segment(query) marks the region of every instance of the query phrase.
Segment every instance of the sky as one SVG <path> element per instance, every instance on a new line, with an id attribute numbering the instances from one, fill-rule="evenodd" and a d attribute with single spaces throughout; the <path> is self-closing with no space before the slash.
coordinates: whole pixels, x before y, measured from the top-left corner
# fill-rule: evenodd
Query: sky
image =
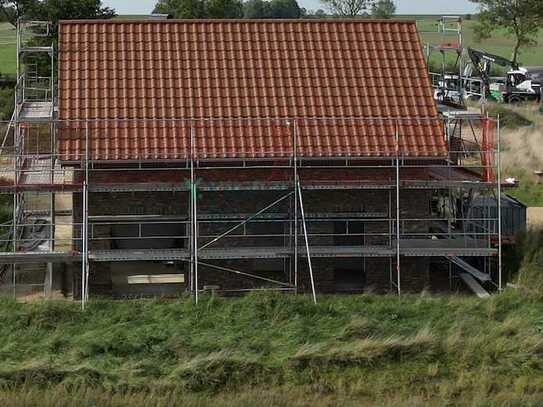
<path id="1" fill-rule="evenodd" d="M 476 10 L 476 6 L 468 0 L 396 0 L 397 8 L 397 13 L 402 14 L 455 14 L 472 13 Z M 102 0 L 103 4 L 116 9 L 118 14 L 149 14 L 156 4 L 156 0 Z M 298 0 L 299 4 L 307 9 L 314 10 L 322 7 L 320 0 Z"/>

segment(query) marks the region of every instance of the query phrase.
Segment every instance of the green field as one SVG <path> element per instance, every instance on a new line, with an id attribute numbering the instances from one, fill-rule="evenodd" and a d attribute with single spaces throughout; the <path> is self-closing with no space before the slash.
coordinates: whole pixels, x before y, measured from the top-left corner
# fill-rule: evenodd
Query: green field
<path id="1" fill-rule="evenodd" d="M 496 31 L 490 38 L 477 43 L 474 32 L 475 20 L 465 20 L 463 24 L 463 28 L 464 46 L 482 49 L 488 52 L 502 56 L 509 59 L 511 57 L 514 43 L 513 39 L 507 35 L 504 30 Z M 435 45 L 442 43 L 442 34 L 438 33 L 438 22 L 439 16 L 416 16 L 417 25 L 424 43 L 429 43 Z M 538 38 L 539 46 L 528 48 L 521 50 L 520 59 L 521 65 L 534 66 L 543 65 L 543 29 L 539 34 Z M 435 52 L 434 60 L 441 59 Z M 452 38 L 449 33 L 447 39 Z"/>
<path id="2" fill-rule="evenodd" d="M 14 74 L 16 70 L 16 36 L 15 29 L 8 23 L 0 23 L 0 74 Z"/>
<path id="3" fill-rule="evenodd" d="M 480 43 L 476 43 L 473 28 L 476 23 L 473 19 L 469 21 L 464 21 L 464 45 L 472 47 L 481 48 L 491 53 L 497 54 L 507 58 L 511 56 L 513 44 L 513 40 L 506 35 L 504 31 L 498 31 L 491 38 Z M 12 26 L 7 23 L 0 23 L 0 73 L 14 73 L 16 68 L 15 63 L 15 32 Z M 442 42 L 441 34 L 437 33 L 438 26 L 437 23 L 439 16 L 399 16 L 399 18 L 407 18 L 416 19 L 417 23 L 423 42 L 437 45 Z M 543 30 L 539 36 L 539 46 L 534 47 L 522 50 L 520 59 L 523 65 L 543 65 Z M 436 52 L 431 60 L 436 62 L 441 59 Z M 137 18 L 142 16 L 121 16 L 117 18 Z"/>

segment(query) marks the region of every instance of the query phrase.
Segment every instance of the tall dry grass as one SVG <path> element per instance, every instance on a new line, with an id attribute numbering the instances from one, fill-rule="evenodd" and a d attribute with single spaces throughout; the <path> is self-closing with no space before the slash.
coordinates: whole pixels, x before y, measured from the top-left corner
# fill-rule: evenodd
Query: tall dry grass
<path id="1" fill-rule="evenodd" d="M 508 174 L 514 175 L 523 174 L 526 180 L 535 182 L 536 178 L 533 172 L 539 170 L 543 170 L 543 114 L 539 113 L 537 104 L 526 104 L 524 105 L 508 105 L 507 109 L 519 114 L 534 124 L 528 126 L 514 127 L 507 127 L 503 128 L 501 133 L 502 149 L 502 166 L 505 177 Z"/>

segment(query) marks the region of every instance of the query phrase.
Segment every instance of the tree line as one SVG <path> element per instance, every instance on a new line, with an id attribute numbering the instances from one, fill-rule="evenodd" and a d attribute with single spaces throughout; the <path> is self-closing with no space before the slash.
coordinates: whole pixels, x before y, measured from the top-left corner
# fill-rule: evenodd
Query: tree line
<path id="1" fill-rule="evenodd" d="M 110 18 L 115 16 L 115 11 L 112 9 L 103 5 L 101 0 L 0 0 L 0 15 L 3 20 L 8 22 L 15 26 L 19 18 L 47 21 L 52 21 L 55 25 L 59 20 L 66 19 L 89 19 Z"/>
<path id="2" fill-rule="evenodd" d="M 313 11 L 301 7 L 296 0 L 248 0 L 244 2 L 240 0 L 159 0 L 154 9 L 155 13 L 167 14 L 173 17 L 186 19 L 199 18 L 237 18 L 260 19 L 307 18 L 324 18 L 333 16 L 352 17 L 370 15 L 379 18 L 390 18 L 395 12 L 396 8 L 393 0 L 320 0 L 324 8 Z"/>
<path id="3" fill-rule="evenodd" d="M 313 11 L 302 8 L 296 0 L 158 0 L 153 12 L 167 14 L 176 18 L 248 18 L 252 19 L 315 18 L 323 18 L 335 16 L 350 17 L 371 15 L 378 18 L 390 18 L 395 12 L 394 0 L 321 0 L 322 8 Z M 103 5 L 101 0 L 0 0 L 0 21 L 8 21 L 14 26 L 19 18 L 46 20 L 55 22 L 61 19 L 77 19 L 110 18 L 115 16 L 115 11 Z"/>
<path id="4" fill-rule="evenodd" d="M 250 18 L 254 19 L 269 18 L 325 18 L 337 16 L 346 17 L 372 16 L 378 18 L 388 18 L 395 14 L 396 8 L 393 0 L 320 0 L 323 8 L 312 12 L 301 7 L 296 0 L 158 0 L 154 12 L 164 13 L 176 18 Z M 497 30 L 504 30 L 515 42 L 511 58 L 516 64 L 520 50 L 537 45 L 537 39 L 543 25 L 543 0 L 469 0 L 479 6 L 475 29 L 478 39 L 488 38 Z M 0 0 L 0 21 L 8 21 L 14 25 L 20 17 L 56 22 L 61 19 L 108 18 L 115 16 L 115 11 L 103 5 L 101 0 Z"/>

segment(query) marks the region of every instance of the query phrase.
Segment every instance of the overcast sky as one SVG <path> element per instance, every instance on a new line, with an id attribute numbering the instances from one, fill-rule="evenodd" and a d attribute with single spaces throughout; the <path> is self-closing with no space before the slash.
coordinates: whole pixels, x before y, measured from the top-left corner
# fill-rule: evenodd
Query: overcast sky
<path id="1" fill-rule="evenodd" d="M 403 14 L 450 14 L 471 13 L 476 10 L 476 6 L 467 0 L 396 0 L 398 13 Z M 149 14 L 154 7 L 156 0 L 102 0 L 105 5 L 115 8 L 118 14 Z M 298 0 L 299 4 L 303 7 L 314 10 L 322 7 L 319 0 Z"/>

